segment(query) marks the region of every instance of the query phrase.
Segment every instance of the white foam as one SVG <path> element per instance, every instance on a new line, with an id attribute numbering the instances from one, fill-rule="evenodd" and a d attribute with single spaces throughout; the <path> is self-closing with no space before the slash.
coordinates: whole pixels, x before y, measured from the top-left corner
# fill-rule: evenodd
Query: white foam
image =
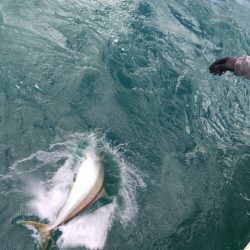
<path id="1" fill-rule="evenodd" d="M 46 190 L 46 189 L 41 183 L 40 185 L 36 185 L 36 188 L 31 189 L 30 194 L 33 196 L 31 201 L 27 204 L 39 217 L 43 219 L 48 219 L 51 223 L 56 220 L 57 214 L 58 212 L 64 203 L 67 197 L 67 193 L 66 190 L 59 186 L 55 186 L 54 188 L 50 190 Z"/>
<path id="2" fill-rule="evenodd" d="M 84 246 L 89 249 L 101 249 L 104 247 L 107 236 L 107 234 L 112 223 L 112 215 L 115 210 L 116 206 L 115 202 L 112 203 L 101 208 L 87 215 L 78 217 L 73 220 L 65 225 L 60 227 L 60 229 L 63 233 L 57 243 L 58 246 L 63 249 L 64 248 L 82 246 Z"/>

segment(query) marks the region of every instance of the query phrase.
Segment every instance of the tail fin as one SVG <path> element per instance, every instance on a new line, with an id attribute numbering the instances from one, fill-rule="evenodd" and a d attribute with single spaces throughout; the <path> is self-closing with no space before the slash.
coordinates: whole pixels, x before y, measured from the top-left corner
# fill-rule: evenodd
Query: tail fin
<path id="1" fill-rule="evenodd" d="M 33 221 L 22 221 L 22 224 L 29 225 L 33 226 L 38 232 L 40 234 L 41 238 L 41 250 L 46 250 L 48 246 L 48 241 L 50 237 L 51 231 L 51 229 L 50 231 L 47 224 L 46 224 Z"/>

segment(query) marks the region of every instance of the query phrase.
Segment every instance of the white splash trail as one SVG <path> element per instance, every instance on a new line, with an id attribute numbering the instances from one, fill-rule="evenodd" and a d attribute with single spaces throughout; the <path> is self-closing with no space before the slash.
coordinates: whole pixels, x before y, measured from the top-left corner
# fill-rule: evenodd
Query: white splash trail
<path id="1" fill-rule="evenodd" d="M 88 215 L 79 217 L 76 218 L 69 223 L 65 225 L 60 227 L 60 229 L 63 233 L 59 240 L 57 244 L 61 248 L 75 247 L 80 246 L 84 246 L 90 249 L 100 249 L 104 248 L 104 247 L 108 232 L 112 224 L 112 217 L 117 206 L 115 202 L 112 203 L 101 208 Z M 72 232 L 74 233 L 72 238 Z"/>

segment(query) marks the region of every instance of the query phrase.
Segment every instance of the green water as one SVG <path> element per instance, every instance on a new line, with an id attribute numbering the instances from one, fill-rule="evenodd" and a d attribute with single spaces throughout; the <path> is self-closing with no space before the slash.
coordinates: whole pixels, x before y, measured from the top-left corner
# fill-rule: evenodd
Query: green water
<path id="1" fill-rule="evenodd" d="M 71 0 L 65 1 L 53 0 L 0 0 L 0 219 L 0 249 L 34 249 L 34 240 L 28 230 L 11 222 L 16 216 L 30 214 L 28 203 L 31 199 L 23 187 L 33 176 L 27 172 L 41 163 L 26 160 L 24 165 L 17 162 L 41 151 L 52 153 L 51 144 L 67 141 L 69 136 L 84 133 L 95 134 L 109 145 L 110 150 L 107 155 L 117 152 L 118 158 L 125 162 L 124 169 L 130 172 L 130 166 L 137 174 L 129 177 L 126 186 L 129 195 L 133 194 L 134 211 L 130 218 L 121 201 L 117 200 L 118 216 L 114 216 L 105 241 L 105 249 L 228 250 L 241 250 L 250 239 L 250 190 L 249 186 L 250 144 L 250 81 L 227 74 L 217 78 L 209 74 L 208 67 L 217 58 L 229 55 L 237 56 L 250 54 L 250 5 L 248 0 L 168 0 L 150 1 L 128 0 Z M 46 165 L 43 158 L 43 167 L 33 171 L 37 180 L 50 180 L 53 176 L 52 160 Z M 59 249 L 55 237 L 51 249 Z M 83 244 L 67 249 L 84 249 Z M 143 179 L 144 185 L 138 185 L 138 176 Z M 126 220 L 121 217 L 122 212 L 128 216 Z M 35 182 L 32 187 L 36 191 L 37 186 Z"/>

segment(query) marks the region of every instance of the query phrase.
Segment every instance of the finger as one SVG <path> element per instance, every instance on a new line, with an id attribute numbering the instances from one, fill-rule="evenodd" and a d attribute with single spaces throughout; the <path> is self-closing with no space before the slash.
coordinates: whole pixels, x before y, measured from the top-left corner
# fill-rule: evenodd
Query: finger
<path id="1" fill-rule="evenodd" d="M 217 66 L 222 64 L 217 64 L 213 63 L 209 68 L 209 70 L 216 70 Z"/>
<path id="2" fill-rule="evenodd" d="M 210 70 L 210 74 L 211 73 L 215 75 L 218 74 L 223 70 L 213 69 L 215 70 Z"/>
<path id="3" fill-rule="evenodd" d="M 218 71 L 216 71 L 209 72 L 215 75 L 220 75 L 226 71 L 216 70 Z"/>
<path id="4" fill-rule="evenodd" d="M 218 70 L 210 73 L 212 73 L 212 74 L 221 76 L 223 74 L 228 70 Z"/>
<path id="5" fill-rule="evenodd" d="M 226 68 L 224 64 L 220 65 L 215 65 L 211 70 L 210 68 L 210 73 L 218 74 L 224 71 L 226 71 Z"/>

